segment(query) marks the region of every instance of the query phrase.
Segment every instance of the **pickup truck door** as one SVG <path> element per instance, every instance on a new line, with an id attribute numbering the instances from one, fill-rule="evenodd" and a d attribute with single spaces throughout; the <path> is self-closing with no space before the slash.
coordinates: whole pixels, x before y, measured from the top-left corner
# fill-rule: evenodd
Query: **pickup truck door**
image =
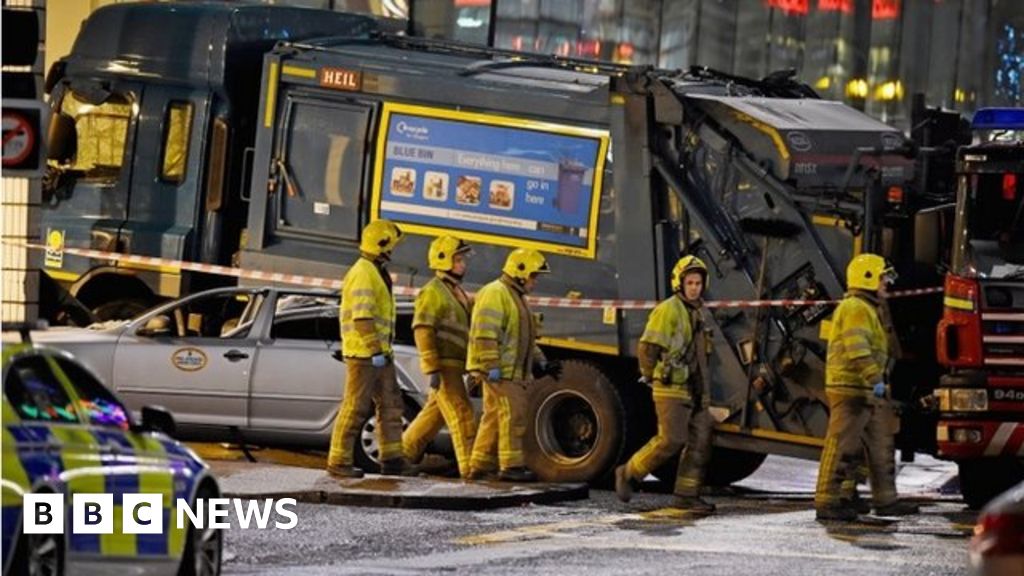
<path id="1" fill-rule="evenodd" d="M 131 409 L 136 411 L 146 404 L 162 405 L 173 413 L 178 423 L 220 427 L 246 427 L 248 418 L 248 389 L 252 366 L 256 351 L 256 333 L 262 294 L 242 289 L 236 291 L 220 291 L 185 299 L 173 306 L 161 308 L 132 323 L 118 341 L 114 359 L 114 376 L 115 388 Z"/>

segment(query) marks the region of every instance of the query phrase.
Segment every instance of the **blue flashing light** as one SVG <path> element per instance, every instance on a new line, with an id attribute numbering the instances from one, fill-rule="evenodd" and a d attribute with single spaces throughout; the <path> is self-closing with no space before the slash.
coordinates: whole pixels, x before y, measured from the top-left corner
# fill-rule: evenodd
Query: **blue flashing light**
<path id="1" fill-rule="evenodd" d="M 973 117 L 971 125 L 972 130 L 1024 130 L 1024 108 L 984 108 L 977 111 Z"/>

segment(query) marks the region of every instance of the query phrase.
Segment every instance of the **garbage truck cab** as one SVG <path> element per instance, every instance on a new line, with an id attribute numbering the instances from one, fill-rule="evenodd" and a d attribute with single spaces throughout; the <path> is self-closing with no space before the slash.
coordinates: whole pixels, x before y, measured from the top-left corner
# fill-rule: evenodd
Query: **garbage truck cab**
<path id="1" fill-rule="evenodd" d="M 48 248 L 44 262 L 45 289 L 56 295 L 69 290 L 85 307 L 69 306 L 70 298 L 43 298 L 67 309 L 44 311 L 44 316 L 71 313 L 81 321 L 126 317 L 165 297 L 176 297 L 218 281 L 164 266 L 135 268 L 64 254 L 64 248 L 84 248 L 215 264 L 229 264 L 237 248 L 247 211 L 246 167 L 251 159 L 262 56 L 280 40 L 339 34 L 358 36 L 378 27 L 374 18 L 293 8 L 221 3 L 108 5 L 95 11 L 84 23 L 70 54 L 54 64 L 46 80 L 53 112 L 49 169 L 43 185 L 42 230 Z"/>

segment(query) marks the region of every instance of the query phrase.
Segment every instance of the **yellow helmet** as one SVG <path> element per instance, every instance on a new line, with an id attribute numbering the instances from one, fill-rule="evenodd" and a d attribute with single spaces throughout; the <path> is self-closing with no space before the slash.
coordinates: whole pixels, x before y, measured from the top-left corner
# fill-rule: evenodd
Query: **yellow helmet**
<path id="1" fill-rule="evenodd" d="M 377 220 L 368 224 L 363 230 L 360 245 L 360 251 L 373 256 L 378 256 L 383 253 L 390 253 L 402 238 L 403 234 L 399 227 L 392 222 L 387 220 Z"/>
<path id="2" fill-rule="evenodd" d="M 453 259 L 455 255 L 467 253 L 471 251 L 471 247 L 462 240 L 449 235 L 445 235 L 437 238 L 431 242 L 428 254 L 428 264 L 431 269 L 439 271 L 450 271 L 453 267 Z"/>
<path id="3" fill-rule="evenodd" d="M 518 280 L 525 280 L 534 274 L 549 273 L 550 269 L 546 260 L 538 250 L 520 248 L 512 251 L 508 256 L 502 271 L 509 276 Z"/>
<path id="4" fill-rule="evenodd" d="M 671 285 L 673 292 L 680 292 L 683 288 L 683 279 L 685 275 L 691 272 L 696 272 L 702 275 L 704 282 L 703 290 L 707 290 L 708 284 L 708 270 L 704 262 L 699 258 L 692 255 L 688 255 L 679 259 L 672 270 L 671 281 Z"/>
<path id="5" fill-rule="evenodd" d="M 847 268 L 847 285 L 849 289 L 859 289 L 871 291 L 877 291 L 883 280 L 889 283 L 895 280 L 896 274 L 893 268 L 883 257 L 869 253 L 863 253 L 852 259 Z"/>

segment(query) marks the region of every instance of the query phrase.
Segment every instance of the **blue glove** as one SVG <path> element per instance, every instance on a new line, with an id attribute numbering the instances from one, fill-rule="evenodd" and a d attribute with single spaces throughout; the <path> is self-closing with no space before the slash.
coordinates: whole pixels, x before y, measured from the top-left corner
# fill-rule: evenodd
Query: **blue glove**
<path id="1" fill-rule="evenodd" d="M 501 372 L 500 368 L 494 368 L 488 371 L 487 376 L 488 380 L 492 382 L 497 382 L 501 380 Z"/>
<path id="2" fill-rule="evenodd" d="M 376 368 L 382 368 L 386 366 L 388 361 L 387 357 L 382 354 L 375 354 L 371 359 L 372 366 Z"/>
<path id="3" fill-rule="evenodd" d="M 880 398 L 884 398 L 886 393 L 886 387 L 884 382 L 879 382 L 874 385 L 873 389 L 873 393 L 875 397 Z"/>
<path id="4" fill-rule="evenodd" d="M 430 388 L 437 390 L 440 386 L 441 382 L 440 372 L 434 372 L 429 375 L 429 384 Z"/>

